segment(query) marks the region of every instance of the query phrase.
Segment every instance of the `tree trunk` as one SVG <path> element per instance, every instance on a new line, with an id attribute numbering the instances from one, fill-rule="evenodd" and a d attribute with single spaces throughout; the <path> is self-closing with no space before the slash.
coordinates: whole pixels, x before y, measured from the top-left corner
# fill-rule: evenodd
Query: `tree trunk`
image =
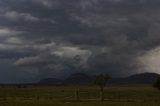
<path id="1" fill-rule="evenodd" d="M 79 91 L 80 90 L 76 89 L 75 94 L 75 100 L 78 101 L 79 101 Z"/>
<path id="2" fill-rule="evenodd" d="M 104 101 L 104 87 L 100 87 L 100 100 L 103 101 Z"/>

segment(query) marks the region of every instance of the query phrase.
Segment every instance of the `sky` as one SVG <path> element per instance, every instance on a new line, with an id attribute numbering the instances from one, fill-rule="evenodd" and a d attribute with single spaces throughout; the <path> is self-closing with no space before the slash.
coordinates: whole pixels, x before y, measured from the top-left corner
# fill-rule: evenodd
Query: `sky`
<path id="1" fill-rule="evenodd" d="M 160 73 L 160 0 L 0 0 L 0 83 L 12 83 L 33 82 L 43 78 L 49 78 L 53 77 L 58 78 L 64 78 L 73 73 L 81 72 L 93 75 L 100 73 L 107 73 L 114 77 L 119 77 L 126 76 L 138 73 L 149 72 Z"/>

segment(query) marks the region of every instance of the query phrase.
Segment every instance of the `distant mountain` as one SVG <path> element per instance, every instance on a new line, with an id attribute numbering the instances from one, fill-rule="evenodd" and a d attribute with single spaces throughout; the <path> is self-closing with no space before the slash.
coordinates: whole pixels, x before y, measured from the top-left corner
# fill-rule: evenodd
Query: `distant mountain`
<path id="1" fill-rule="evenodd" d="M 47 79 L 43 79 L 38 82 L 38 84 L 45 85 L 61 85 L 63 82 L 63 80 L 55 78 L 45 78 Z"/>
<path id="2" fill-rule="evenodd" d="M 73 74 L 70 76 L 65 80 L 64 79 L 64 84 L 74 85 L 79 84 L 77 85 L 82 85 L 91 84 L 93 81 L 92 77 L 91 77 L 86 74 L 82 73 L 77 73 Z"/>
<path id="3" fill-rule="evenodd" d="M 93 84 L 95 77 L 96 76 L 90 76 L 86 74 L 82 73 L 77 73 L 70 75 L 67 79 L 63 80 L 62 80 L 54 78 L 43 79 L 38 82 L 38 84 L 49 85 L 62 85 L 60 84 L 69 85 L 84 85 Z M 160 77 L 160 75 L 155 73 L 142 73 L 140 74 L 136 74 L 128 77 L 120 78 L 114 78 L 110 79 L 107 83 L 112 84 L 116 84 L 114 85 L 119 84 L 153 84 L 156 80 L 156 79 Z"/>
<path id="4" fill-rule="evenodd" d="M 156 80 L 156 79 L 160 77 L 160 75 L 155 73 L 141 73 L 143 74 L 138 74 L 134 75 L 124 78 L 114 78 L 109 81 L 110 84 L 153 84 Z"/>

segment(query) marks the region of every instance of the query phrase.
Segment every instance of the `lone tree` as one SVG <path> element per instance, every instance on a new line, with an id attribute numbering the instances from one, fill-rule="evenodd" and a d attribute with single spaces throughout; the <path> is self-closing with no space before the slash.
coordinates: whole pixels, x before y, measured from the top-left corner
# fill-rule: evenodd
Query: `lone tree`
<path id="1" fill-rule="evenodd" d="M 77 70 L 81 69 L 81 65 L 80 64 L 82 60 L 81 61 L 81 56 L 80 55 L 76 55 L 73 59 L 74 65 L 73 64 L 73 69 Z M 78 85 L 79 84 L 75 84 L 76 88 L 75 93 L 75 100 L 78 101 L 80 100 L 79 92 Z"/>
<path id="2" fill-rule="evenodd" d="M 158 78 L 154 84 L 154 87 L 160 90 L 160 78 Z"/>
<path id="3" fill-rule="evenodd" d="M 100 100 L 103 101 L 104 101 L 104 87 L 105 87 L 107 82 L 110 78 L 110 76 L 108 75 L 98 74 L 100 75 L 97 75 L 94 83 L 100 87 Z"/>

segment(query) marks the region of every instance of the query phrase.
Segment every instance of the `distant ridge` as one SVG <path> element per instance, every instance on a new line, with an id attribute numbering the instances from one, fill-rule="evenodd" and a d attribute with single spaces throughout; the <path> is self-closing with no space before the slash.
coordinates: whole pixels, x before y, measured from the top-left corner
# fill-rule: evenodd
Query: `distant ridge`
<path id="1" fill-rule="evenodd" d="M 55 78 L 45 78 L 47 79 L 43 79 L 38 82 L 38 84 L 45 85 L 61 85 L 63 82 L 63 80 Z"/>
<path id="2" fill-rule="evenodd" d="M 46 85 L 44 84 L 48 85 L 46 84 L 55 85 L 62 85 L 60 84 L 67 85 L 84 85 L 93 84 L 95 77 L 96 76 L 90 76 L 84 73 L 75 73 L 73 74 L 72 74 L 67 78 L 64 80 L 59 79 L 55 78 L 53 78 L 43 79 L 38 82 L 38 84 L 41 84 Z M 160 75 L 155 73 L 140 73 L 142 74 L 137 74 L 129 76 L 130 77 L 118 78 L 114 78 L 110 79 L 107 83 L 112 84 L 116 84 L 114 85 L 119 84 L 117 85 L 122 84 L 153 84 L 156 80 L 156 79 L 160 77 Z"/>
<path id="3" fill-rule="evenodd" d="M 156 80 L 156 79 L 160 77 L 160 75 L 155 73 L 142 73 L 140 74 L 136 74 L 128 77 L 122 78 L 114 78 L 109 81 L 110 84 L 153 84 Z"/>
<path id="4" fill-rule="evenodd" d="M 69 84 L 74 85 L 72 84 L 76 85 L 74 84 L 82 85 L 91 84 L 93 80 L 92 77 L 89 76 L 89 75 L 82 73 L 76 73 L 74 74 L 73 74 L 70 76 L 65 80 L 64 81 L 63 83 L 65 84 Z"/>

